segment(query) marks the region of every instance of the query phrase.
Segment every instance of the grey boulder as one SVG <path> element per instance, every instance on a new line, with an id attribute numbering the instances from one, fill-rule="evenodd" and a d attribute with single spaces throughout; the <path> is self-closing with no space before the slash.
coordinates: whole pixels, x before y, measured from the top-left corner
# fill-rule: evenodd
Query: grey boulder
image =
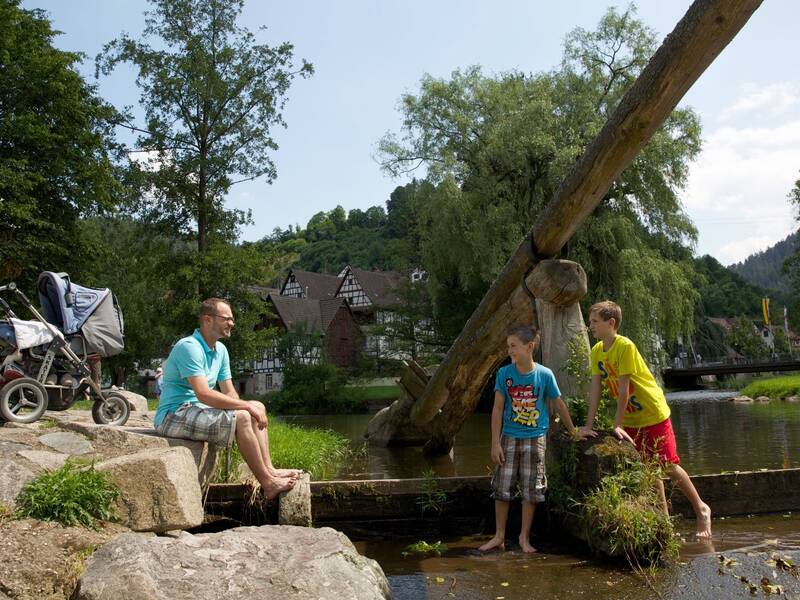
<path id="1" fill-rule="evenodd" d="M 234 600 L 272 598 L 357 600 L 390 599 L 391 595 L 384 573 L 376 562 L 360 555 L 345 535 L 330 528 L 315 529 L 290 526 L 239 527 L 218 533 L 193 535 L 186 533 L 177 538 L 124 534 L 98 549 L 88 561 L 75 596 L 78 600 Z"/>

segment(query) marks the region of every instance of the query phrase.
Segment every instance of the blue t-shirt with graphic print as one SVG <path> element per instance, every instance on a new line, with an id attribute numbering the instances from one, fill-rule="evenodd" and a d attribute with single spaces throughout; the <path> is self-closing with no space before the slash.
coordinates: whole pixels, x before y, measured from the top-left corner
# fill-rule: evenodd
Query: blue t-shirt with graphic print
<path id="1" fill-rule="evenodd" d="M 505 397 L 503 417 L 502 434 L 513 438 L 524 439 L 539 437 L 546 434 L 549 427 L 549 413 L 547 400 L 559 398 L 561 394 L 553 373 L 550 369 L 537 363 L 530 373 L 521 374 L 513 363 L 499 369 L 496 378 L 495 390 L 500 392 Z"/>
<path id="2" fill-rule="evenodd" d="M 188 380 L 191 376 L 203 376 L 207 378 L 209 388 L 214 389 L 219 381 L 232 379 L 227 349 L 220 341 L 216 342 L 214 348 L 209 347 L 198 329 L 194 334 L 181 339 L 174 346 L 163 367 L 163 378 L 162 389 L 154 422 L 156 426 L 160 425 L 166 415 L 177 410 L 185 402 L 196 402 L 202 406 L 206 406 L 199 402 Z"/>

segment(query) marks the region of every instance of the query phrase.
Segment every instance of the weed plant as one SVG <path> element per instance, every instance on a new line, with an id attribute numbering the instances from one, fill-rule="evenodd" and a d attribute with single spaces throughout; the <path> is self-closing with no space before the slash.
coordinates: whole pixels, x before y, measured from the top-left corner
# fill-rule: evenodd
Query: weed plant
<path id="1" fill-rule="evenodd" d="M 742 389 L 742 394 L 750 397 L 767 396 L 773 399 L 779 399 L 795 395 L 800 395 L 800 375 L 788 375 L 765 379 L 757 380 L 750 383 Z"/>
<path id="2" fill-rule="evenodd" d="M 421 487 L 421 494 L 416 501 L 421 507 L 423 515 L 427 511 L 440 514 L 448 500 L 447 493 L 439 488 L 434 471 L 430 468 L 422 472 L 423 480 Z"/>
<path id="3" fill-rule="evenodd" d="M 82 525 L 96 530 L 98 520 L 108 521 L 116 517 L 112 505 L 119 495 L 119 490 L 108 478 L 107 474 L 95 470 L 93 465 L 88 468 L 82 468 L 73 462 L 69 461 L 56 471 L 46 471 L 25 485 L 17 499 L 16 516 L 20 518 L 32 518 L 48 521 L 55 521 L 67 526 Z"/>
<path id="4" fill-rule="evenodd" d="M 337 473 L 344 462 L 355 455 L 347 438 L 331 430 L 311 429 L 279 422 L 272 419 L 269 428 L 269 444 L 271 457 L 275 468 L 297 468 L 308 472 L 314 480 L 328 479 Z M 238 480 L 239 467 L 244 461 L 235 442 L 231 448 L 220 451 L 219 464 L 215 478 L 217 482 L 229 482 Z M 229 461 L 225 456 L 226 451 L 230 453 Z"/>
<path id="5" fill-rule="evenodd" d="M 607 543 L 611 552 L 623 554 L 632 565 L 651 564 L 677 556 L 678 546 L 671 521 L 661 510 L 661 502 L 657 486 L 663 470 L 657 465 L 627 461 L 622 470 L 615 474 L 604 477 L 597 489 L 584 496 L 581 502 L 584 509 L 584 519 L 592 534 L 591 539 L 602 540 Z"/>

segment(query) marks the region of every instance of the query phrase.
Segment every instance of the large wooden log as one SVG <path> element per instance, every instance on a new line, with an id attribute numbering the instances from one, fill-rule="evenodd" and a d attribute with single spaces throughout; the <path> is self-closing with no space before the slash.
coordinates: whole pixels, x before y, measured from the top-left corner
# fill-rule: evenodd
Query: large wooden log
<path id="1" fill-rule="evenodd" d="M 762 0 L 696 0 L 662 44 L 640 76 L 624 97 L 595 140 L 591 143 L 537 220 L 529 239 L 523 241 L 504 267 L 427 385 L 422 397 L 415 403 L 410 416 L 418 424 L 434 421 L 435 433 L 426 445 L 427 453 L 444 453 L 450 450 L 453 437 L 476 405 L 481 387 L 502 359 L 505 327 L 515 322 L 533 322 L 535 318 L 529 299 L 520 284 L 537 258 L 554 257 L 599 203 L 611 184 L 638 153 L 668 116 L 691 86 L 744 25 L 760 4 Z"/>

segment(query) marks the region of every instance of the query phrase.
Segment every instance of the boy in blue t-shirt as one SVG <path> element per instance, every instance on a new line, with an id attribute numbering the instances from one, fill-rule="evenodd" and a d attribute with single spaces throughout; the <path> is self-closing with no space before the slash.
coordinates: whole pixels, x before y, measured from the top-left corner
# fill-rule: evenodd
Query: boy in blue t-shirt
<path id="1" fill-rule="evenodd" d="M 566 406 L 560 396 L 560 392 L 552 370 L 534 362 L 533 356 L 538 340 L 538 333 L 533 327 L 518 325 L 510 329 L 507 336 L 507 347 L 512 363 L 499 369 L 496 377 L 494 405 L 491 420 L 492 441 L 491 446 L 492 461 L 497 465 L 492 481 L 493 497 L 495 501 L 496 531 L 494 537 L 478 549 L 482 552 L 505 549 L 505 531 L 514 482 L 518 480 L 522 495 L 522 525 L 518 542 L 525 553 L 537 552 L 530 542 L 530 532 L 536 503 L 543 502 L 546 488 L 545 460 L 546 436 L 550 423 L 549 402 L 554 402 L 557 413 L 571 435 L 577 436 L 578 432 L 573 424 Z"/>

